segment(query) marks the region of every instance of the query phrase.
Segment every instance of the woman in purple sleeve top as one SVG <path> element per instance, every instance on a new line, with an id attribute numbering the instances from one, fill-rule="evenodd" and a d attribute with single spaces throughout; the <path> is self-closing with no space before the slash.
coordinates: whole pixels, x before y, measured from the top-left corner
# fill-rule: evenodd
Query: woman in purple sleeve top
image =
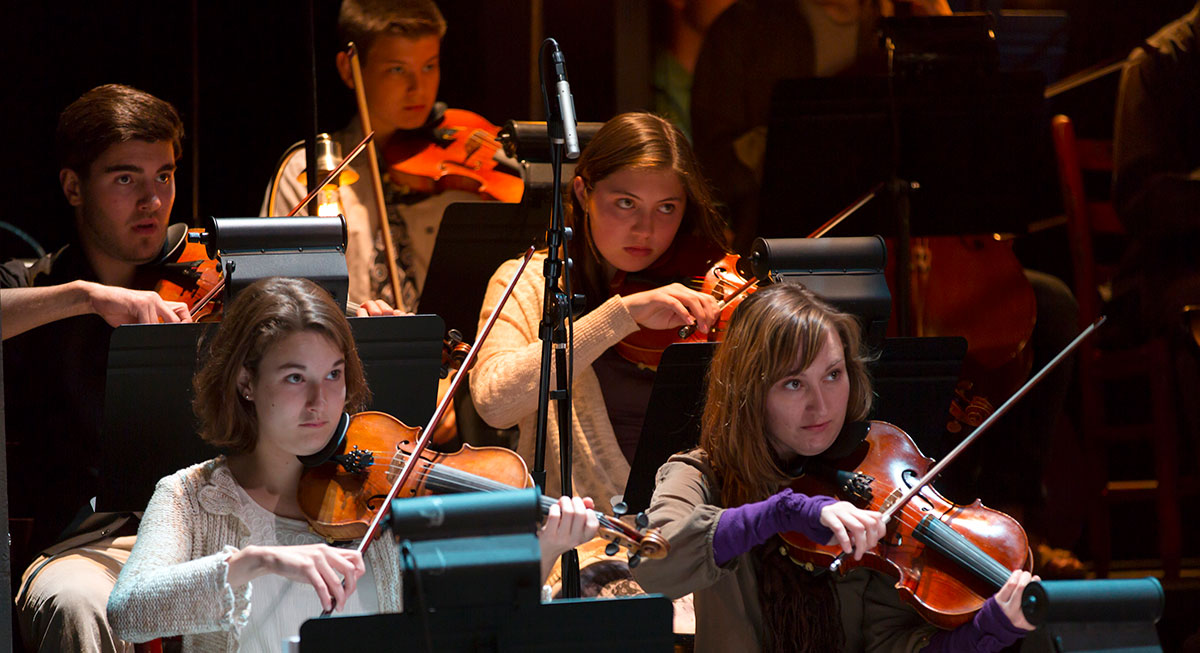
<path id="1" fill-rule="evenodd" d="M 820 455 L 853 430 L 842 427 L 868 416 L 872 395 L 855 317 L 837 312 L 800 285 L 779 283 L 756 292 L 738 308 L 710 368 L 700 447 L 671 458 L 660 470 L 649 512 L 652 526 L 661 527 L 672 545 L 671 554 L 663 560 L 647 560 L 633 572 L 645 590 L 675 597 L 695 593 L 697 651 L 743 651 L 986 652 L 1004 649 L 1033 629 L 1020 612 L 1021 593 L 1032 577 L 1018 570 L 970 621 L 951 631 L 938 630 L 901 602 L 893 580 L 863 567 L 841 574 L 820 574 L 788 557 L 777 532 L 799 531 L 815 541 L 838 544 L 856 559 L 874 547 L 886 531 L 880 514 L 825 496 L 805 496 L 784 488 L 790 480 L 788 473 L 802 457 Z"/>

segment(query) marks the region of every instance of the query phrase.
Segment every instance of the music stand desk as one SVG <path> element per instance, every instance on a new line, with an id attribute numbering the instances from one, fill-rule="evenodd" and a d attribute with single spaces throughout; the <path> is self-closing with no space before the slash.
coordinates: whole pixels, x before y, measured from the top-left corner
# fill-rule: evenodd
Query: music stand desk
<path id="1" fill-rule="evenodd" d="M 481 608 L 441 610 L 424 615 L 412 613 L 309 619 L 300 628 L 300 653 L 346 650 L 411 652 L 426 651 L 425 640 L 426 625 L 438 652 L 496 651 L 598 653 L 621 651 L 673 651 L 672 604 L 661 594 L 607 599 L 572 599 L 531 606 L 498 606 L 491 610 Z"/>
<path id="2" fill-rule="evenodd" d="M 896 79 L 895 94 L 899 110 L 900 154 L 898 177 L 921 185 L 911 196 L 911 234 L 916 236 L 971 233 L 1024 233 L 1029 222 L 1052 215 L 1057 207 L 1033 205 L 1039 189 L 1055 178 L 1043 107 L 1044 78 L 1038 73 L 997 73 L 985 79 L 932 77 L 915 81 Z M 758 234 L 767 238 L 805 236 L 877 184 L 890 180 L 893 149 L 891 112 L 887 77 L 782 79 L 772 93 L 763 176 Z M 838 226 L 837 235 L 897 235 L 885 192 Z"/>
<path id="3" fill-rule="evenodd" d="M 460 330 L 468 343 L 474 341 L 481 308 L 489 280 L 503 262 L 518 257 L 545 232 L 549 219 L 548 212 L 522 203 L 480 202 L 455 202 L 447 207 L 441 221 L 428 272 L 419 303 L 419 312 L 440 315 L 448 326 Z"/>

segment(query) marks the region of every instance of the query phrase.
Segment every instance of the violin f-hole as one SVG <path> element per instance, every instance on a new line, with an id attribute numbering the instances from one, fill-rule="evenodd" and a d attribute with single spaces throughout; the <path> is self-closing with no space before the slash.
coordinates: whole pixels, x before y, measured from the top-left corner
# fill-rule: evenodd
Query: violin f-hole
<path id="1" fill-rule="evenodd" d="M 911 488 L 920 481 L 920 475 L 915 471 L 911 469 L 906 469 L 901 473 L 902 480 L 907 487 Z M 924 505 L 920 508 L 922 512 L 929 512 L 932 506 L 929 500 L 920 492 L 912 499 L 920 498 Z"/>

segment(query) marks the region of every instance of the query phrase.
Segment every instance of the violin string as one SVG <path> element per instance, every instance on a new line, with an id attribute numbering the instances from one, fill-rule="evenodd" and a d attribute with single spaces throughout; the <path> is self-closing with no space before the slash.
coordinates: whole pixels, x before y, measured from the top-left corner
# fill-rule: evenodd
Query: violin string
<path id="1" fill-rule="evenodd" d="M 432 487 L 446 491 L 475 491 L 490 492 L 520 489 L 510 485 L 463 471 L 447 465 L 421 459 L 427 464 L 415 471 L 419 474 L 418 481 L 425 481 Z M 626 525 L 618 521 L 613 520 L 603 513 L 593 510 L 600 524 L 610 530 L 628 532 Z M 374 462 L 371 466 L 387 464 L 390 472 L 397 472 L 402 468 L 395 463 L 399 458 L 401 463 L 409 458 L 408 454 L 400 452 L 389 462 Z M 539 497 L 540 508 L 545 512 L 558 501 L 543 495 Z M 374 454 L 380 454 L 383 452 L 359 449 Z"/>

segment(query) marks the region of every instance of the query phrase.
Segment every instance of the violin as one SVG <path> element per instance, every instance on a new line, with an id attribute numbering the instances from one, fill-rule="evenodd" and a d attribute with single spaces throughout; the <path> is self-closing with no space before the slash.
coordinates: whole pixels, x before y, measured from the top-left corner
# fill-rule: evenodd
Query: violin
<path id="1" fill-rule="evenodd" d="M 387 174 L 392 183 L 413 192 L 437 194 L 450 190 L 461 190 L 477 194 L 483 199 L 515 203 L 521 201 L 524 189 L 523 179 L 497 169 L 497 163 L 493 157 L 502 146 L 497 137 L 500 128 L 470 110 L 446 109 L 431 131 L 431 138 L 418 138 L 409 133 L 397 132 L 386 145 L 383 152 L 387 165 Z"/>
<path id="2" fill-rule="evenodd" d="M 220 319 L 223 303 L 216 298 L 222 285 L 222 274 L 219 261 L 208 257 L 205 244 L 187 237 L 193 233 L 203 233 L 202 229 L 188 229 L 181 222 L 169 226 L 164 247 L 166 253 L 156 265 L 158 280 L 152 289 L 165 300 L 180 302 L 187 305 L 193 321 L 215 321 Z"/>
<path id="3" fill-rule="evenodd" d="M 660 361 L 665 348 L 677 342 L 700 342 L 720 340 L 732 313 L 747 293 L 753 291 L 756 281 L 739 270 L 740 256 L 729 254 L 692 236 L 681 239 L 647 269 L 637 273 L 617 272 L 610 282 L 610 294 L 630 295 L 677 282 L 717 299 L 721 310 L 718 320 L 706 334 L 697 333 L 693 325 L 668 329 L 654 329 L 642 328 L 626 337 L 615 346 L 619 355 L 632 363 L 655 369 Z"/>
<path id="4" fill-rule="evenodd" d="M 298 501 L 313 531 L 331 541 L 357 540 L 366 533 L 371 520 L 405 463 L 411 458 L 419 431 L 384 413 L 364 412 L 350 417 L 343 442 L 329 461 L 318 466 L 306 468 L 301 477 Z M 480 491 L 500 491 L 533 486 L 524 462 L 514 451 L 499 447 L 475 447 L 464 445 L 458 452 L 448 454 L 426 451 L 419 454 L 416 470 L 400 488 L 397 497 Z M 667 556 L 669 545 L 657 528 L 643 533 L 620 521 L 596 512 L 600 525 L 600 536 L 627 550 L 632 557 L 657 559 Z M 541 495 L 539 505 L 544 515 L 557 501 Z"/>
<path id="5" fill-rule="evenodd" d="M 1031 570 L 1033 561 L 1026 534 L 1020 524 L 1010 516 L 982 505 L 978 500 L 969 505 L 954 505 L 926 484 L 888 520 L 886 536 L 858 562 L 846 557 L 842 570 L 851 565 L 872 568 L 897 579 L 896 586 L 903 600 L 911 605 L 929 622 L 947 630 L 968 621 L 1005 582 L 1016 568 Z M 806 494 L 835 496 L 866 510 L 885 511 L 924 476 L 934 461 L 923 456 L 906 432 L 890 424 L 871 421 L 864 439 L 852 453 L 835 462 L 814 458 L 806 460 L 803 473 L 791 483 L 792 490 Z M 782 533 L 790 557 L 805 568 L 827 567 L 842 554 L 840 546 L 815 543 L 800 533 Z"/>
<path id="6" fill-rule="evenodd" d="M 666 347 L 677 342 L 714 342 L 722 340 L 728 321 L 745 296 L 758 288 L 759 281 L 738 255 L 727 253 L 693 235 L 681 239 L 644 271 L 634 274 L 619 271 L 610 282 L 610 294 L 629 295 L 678 281 L 699 292 L 713 296 L 718 302 L 719 314 L 717 322 L 710 328 L 708 334 L 696 334 L 695 325 L 685 325 L 676 329 L 657 330 L 643 328 L 627 337 L 615 346 L 620 356 L 636 364 L 655 370 Z M 819 239 L 860 208 L 883 187 L 878 183 L 869 193 L 835 215 L 806 237 Z M 695 274 L 695 270 L 704 270 L 702 276 L 684 277 L 688 273 Z"/>

